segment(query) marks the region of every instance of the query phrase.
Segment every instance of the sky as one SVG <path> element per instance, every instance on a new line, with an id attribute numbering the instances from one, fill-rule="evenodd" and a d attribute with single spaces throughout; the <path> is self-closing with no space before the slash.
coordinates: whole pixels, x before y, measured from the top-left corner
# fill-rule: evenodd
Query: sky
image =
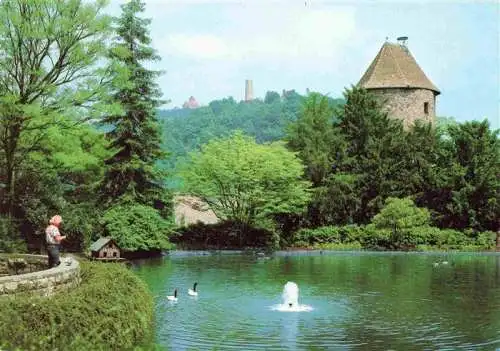
<path id="1" fill-rule="evenodd" d="M 204 0 L 146 0 L 145 17 L 151 18 L 150 32 L 153 46 L 163 59 L 151 66 L 165 73 L 157 80 L 168 103 L 163 108 L 179 107 L 193 95 L 203 106 L 213 100 L 231 96 L 238 101 L 244 99 L 245 79 L 252 79 L 255 97 L 264 98 L 266 91 L 294 90 L 303 95 L 308 89 L 334 97 L 341 97 L 344 90 L 357 83 L 386 40 L 395 43 L 398 36 L 408 36 L 408 47 L 422 69 L 442 93 L 437 98 L 437 116 L 453 117 L 459 121 L 488 119 L 494 129 L 500 128 L 500 2 L 485 0 L 400 1 L 348 0 L 341 1 L 299 0 Z M 106 11 L 115 16 L 120 14 L 120 5 L 126 0 L 112 0 Z"/>

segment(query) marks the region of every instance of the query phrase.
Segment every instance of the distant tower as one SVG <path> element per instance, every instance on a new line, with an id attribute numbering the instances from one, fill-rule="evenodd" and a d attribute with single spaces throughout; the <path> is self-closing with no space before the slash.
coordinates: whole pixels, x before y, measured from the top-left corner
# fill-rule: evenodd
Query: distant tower
<path id="1" fill-rule="evenodd" d="M 246 80 L 245 83 L 245 101 L 249 101 L 253 100 L 253 81 L 251 80 Z"/>
<path id="2" fill-rule="evenodd" d="M 411 54 L 407 46 L 408 37 L 399 37 L 397 45 L 386 41 L 358 84 L 381 98 L 385 103 L 386 110 L 391 117 L 402 119 L 406 129 L 414 124 L 415 120 L 420 119 L 428 122 L 435 123 L 435 116 L 436 96 L 441 93 L 437 88 L 427 77 Z"/>

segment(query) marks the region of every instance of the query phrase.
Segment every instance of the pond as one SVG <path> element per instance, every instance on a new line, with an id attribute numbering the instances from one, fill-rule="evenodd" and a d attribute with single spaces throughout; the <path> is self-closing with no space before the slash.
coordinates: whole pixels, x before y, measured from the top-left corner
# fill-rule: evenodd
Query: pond
<path id="1" fill-rule="evenodd" d="M 177 252 L 159 259 L 139 262 L 133 269 L 147 282 L 155 297 L 156 305 L 157 342 L 169 350 L 364 350 L 466 349 L 493 350 L 500 347 L 500 255 L 492 254 L 438 253 L 304 252 L 290 253 L 278 252 L 268 257 L 255 255 L 233 254 L 208 255 Z M 297 284 L 299 289 L 298 308 L 287 309 L 282 296 L 285 284 L 290 281 Z M 198 297 L 188 296 L 188 289 L 193 287 L 193 282 L 197 282 Z M 166 298 L 178 288 L 178 301 L 172 302 Z"/>

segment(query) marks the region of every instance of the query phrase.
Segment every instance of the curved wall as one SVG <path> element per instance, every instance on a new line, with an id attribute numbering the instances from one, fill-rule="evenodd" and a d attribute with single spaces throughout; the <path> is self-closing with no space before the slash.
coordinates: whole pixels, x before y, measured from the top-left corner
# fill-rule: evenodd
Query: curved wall
<path id="1" fill-rule="evenodd" d="M 61 259 L 61 264 L 57 267 L 24 274 L 9 275 L 0 277 L 0 297 L 3 295 L 10 295 L 29 292 L 44 296 L 50 296 L 57 292 L 69 289 L 77 286 L 80 281 L 80 267 L 78 262 L 75 258 L 67 256 Z M 40 265 L 47 262 L 47 256 L 43 255 L 16 255 L 14 259 L 9 256 L 3 256 L 4 259 L 17 260 L 20 264 L 23 260 L 26 262 L 38 261 Z"/>
<path id="2" fill-rule="evenodd" d="M 435 123 L 435 106 L 436 98 L 434 92 L 426 89 L 406 88 L 388 88 L 384 89 L 369 89 L 369 91 L 373 93 L 386 103 L 384 105 L 389 116 L 403 120 L 403 124 L 407 128 L 411 126 L 419 119 L 428 122 Z M 428 107 L 424 107 L 426 103 Z"/>

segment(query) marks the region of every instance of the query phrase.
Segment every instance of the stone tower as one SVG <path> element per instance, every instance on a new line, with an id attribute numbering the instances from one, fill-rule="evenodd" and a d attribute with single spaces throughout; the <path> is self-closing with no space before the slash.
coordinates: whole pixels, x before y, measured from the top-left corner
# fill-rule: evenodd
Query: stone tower
<path id="1" fill-rule="evenodd" d="M 246 80 L 245 83 L 245 101 L 249 101 L 253 100 L 253 81 L 251 80 Z"/>
<path id="2" fill-rule="evenodd" d="M 385 42 L 375 58 L 361 79 L 358 84 L 381 98 L 390 117 L 402 119 L 406 129 L 414 124 L 415 120 L 420 119 L 435 124 L 435 116 L 436 96 L 441 93 L 437 88 L 427 77 L 411 54 L 406 43 L 408 37 L 399 37 L 397 44 Z"/>

